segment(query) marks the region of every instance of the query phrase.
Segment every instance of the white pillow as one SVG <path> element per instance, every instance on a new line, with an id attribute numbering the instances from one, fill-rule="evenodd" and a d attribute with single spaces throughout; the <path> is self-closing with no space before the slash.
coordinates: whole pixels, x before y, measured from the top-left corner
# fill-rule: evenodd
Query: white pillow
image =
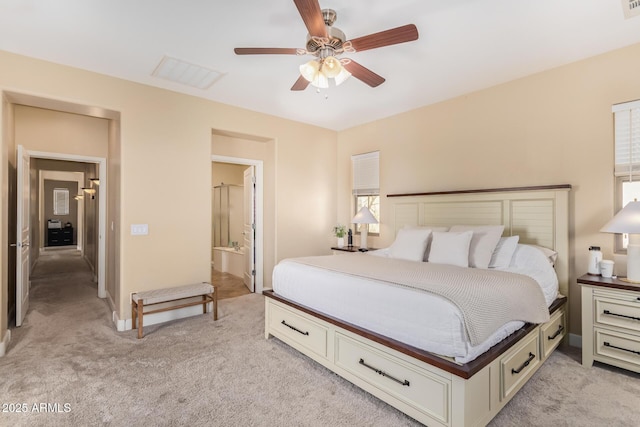
<path id="1" fill-rule="evenodd" d="M 394 242 L 389 248 L 389 256 L 392 258 L 409 260 L 414 261 L 423 261 L 426 248 L 429 237 L 431 234 L 431 229 L 416 229 L 404 228 L 399 230 Z"/>
<path id="2" fill-rule="evenodd" d="M 473 237 L 471 243 L 469 254 L 469 266 L 483 269 L 487 269 L 491 260 L 492 255 L 501 237 L 504 230 L 504 225 L 490 226 L 468 226 L 458 225 L 450 228 L 450 232 L 473 231 Z"/>
<path id="3" fill-rule="evenodd" d="M 469 253 L 470 245 L 473 235 L 473 231 L 466 231 L 462 232 L 433 232 L 432 235 L 431 249 L 429 253 L 428 260 L 430 262 L 444 264 L 449 264 L 464 267 L 468 267 L 469 259 Z"/>
<path id="4" fill-rule="evenodd" d="M 449 230 L 449 227 L 445 226 L 417 226 L 405 225 L 404 228 L 407 229 L 428 229 L 432 231 L 432 232 L 439 231 L 445 232 Z M 424 255 L 423 261 L 427 262 L 428 258 L 428 255 L 430 251 L 431 242 L 431 238 L 428 239 L 428 240 L 426 249 Z"/>
<path id="5" fill-rule="evenodd" d="M 489 268 L 505 268 L 509 266 L 514 253 L 517 247 L 519 240 L 519 236 L 512 236 L 508 237 L 501 237 L 494 251 L 489 264 Z"/>
<path id="6" fill-rule="evenodd" d="M 547 259 L 548 262 L 553 266 L 554 266 L 557 258 L 558 253 L 555 251 L 551 249 L 544 247 L 536 245 L 530 244 L 522 244 L 525 246 L 529 246 L 534 248 L 543 253 Z"/>

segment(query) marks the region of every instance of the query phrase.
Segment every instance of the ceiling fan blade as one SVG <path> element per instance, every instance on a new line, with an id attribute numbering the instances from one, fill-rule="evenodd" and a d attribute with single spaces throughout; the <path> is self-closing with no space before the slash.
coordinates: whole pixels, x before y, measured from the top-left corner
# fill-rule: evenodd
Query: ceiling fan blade
<path id="1" fill-rule="evenodd" d="M 310 35 L 318 37 L 327 37 L 327 33 L 321 9 L 317 0 L 293 0 Z"/>
<path id="2" fill-rule="evenodd" d="M 360 80 L 368 85 L 372 87 L 376 87 L 385 82 L 385 79 L 367 68 L 363 66 L 352 60 L 343 66 L 356 78 Z"/>
<path id="3" fill-rule="evenodd" d="M 298 55 L 298 49 L 292 48 L 235 48 L 234 51 L 237 55 L 242 55 L 265 54 L 275 54 L 294 55 Z"/>
<path id="4" fill-rule="evenodd" d="M 301 91 L 306 89 L 310 82 L 307 80 L 301 75 L 291 88 L 292 91 Z"/>
<path id="5" fill-rule="evenodd" d="M 417 40 L 418 38 L 418 32 L 416 27 L 413 23 L 407 25 L 387 30 L 350 40 L 352 46 L 357 52 L 392 45 Z"/>

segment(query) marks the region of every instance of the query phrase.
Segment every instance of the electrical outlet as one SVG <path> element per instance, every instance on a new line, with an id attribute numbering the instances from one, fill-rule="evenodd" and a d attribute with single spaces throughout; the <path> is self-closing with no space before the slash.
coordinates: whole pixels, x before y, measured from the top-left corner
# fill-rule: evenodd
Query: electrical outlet
<path id="1" fill-rule="evenodd" d="M 131 235 L 148 235 L 149 233 L 148 228 L 148 224 L 131 224 Z"/>

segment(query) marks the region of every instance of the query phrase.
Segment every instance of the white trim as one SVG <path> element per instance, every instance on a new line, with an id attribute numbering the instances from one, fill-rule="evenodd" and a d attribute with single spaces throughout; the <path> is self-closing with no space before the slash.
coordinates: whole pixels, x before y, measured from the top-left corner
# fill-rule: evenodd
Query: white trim
<path id="1" fill-rule="evenodd" d="M 617 112 L 624 111 L 636 108 L 640 108 L 640 100 L 635 100 L 637 101 L 633 101 L 616 104 L 612 106 L 612 112 Z"/>
<path id="2" fill-rule="evenodd" d="M 264 288 L 264 196 L 264 162 L 260 160 L 232 157 L 228 156 L 212 155 L 210 160 L 213 162 L 228 163 L 255 166 L 256 184 L 256 237 L 255 241 L 256 253 L 256 258 L 255 267 L 256 271 L 255 282 L 255 293 L 262 293 Z"/>
<path id="3" fill-rule="evenodd" d="M 106 174 L 107 166 L 106 158 L 71 154 L 43 152 L 27 150 L 30 157 L 35 158 L 82 162 L 87 163 L 95 163 L 99 165 L 100 192 L 98 192 L 99 210 L 98 216 L 99 226 L 98 265 L 98 298 L 106 298 L 106 270 L 106 239 L 103 237 L 106 236 L 107 184 Z"/>
<path id="4" fill-rule="evenodd" d="M 2 357 L 5 355 L 8 348 L 9 343 L 11 339 L 11 330 L 7 329 L 4 334 L 4 338 L 0 344 L 0 357 Z"/>

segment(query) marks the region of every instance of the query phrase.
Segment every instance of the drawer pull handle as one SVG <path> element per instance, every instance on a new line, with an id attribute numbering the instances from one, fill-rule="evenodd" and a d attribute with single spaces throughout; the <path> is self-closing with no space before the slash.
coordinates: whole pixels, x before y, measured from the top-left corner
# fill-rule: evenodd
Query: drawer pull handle
<path id="1" fill-rule="evenodd" d="M 640 351 L 637 351 L 616 346 L 612 345 L 608 342 L 604 342 L 604 346 L 632 353 L 638 355 L 640 355 Z"/>
<path id="2" fill-rule="evenodd" d="M 303 335 L 309 336 L 309 332 L 304 332 L 300 330 L 293 326 L 286 323 L 285 320 L 282 320 L 281 324 L 282 324 L 299 333 Z"/>
<path id="3" fill-rule="evenodd" d="M 358 363 L 374 371 L 380 375 L 384 377 L 388 378 L 402 385 L 403 386 L 410 386 L 410 382 L 407 380 L 402 381 L 389 375 L 383 371 L 371 366 L 365 363 L 365 362 L 361 357 Z"/>
<path id="4" fill-rule="evenodd" d="M 563 325 L 559 325 L 557 330 L 553 335 L 549 336 L 548 335 L 548 340 L 553 340 L 561 334 L 564 329 L 564 327 Z"/>
<path id="5" fill-rule="evenodd" d="M 615 316 L 640 321 L 640 317 L 637 317 L 620 314 L 610 312 L 609 310 L 604 310 L 603 313 L 607 315 Z"/>
<path id="6" fill-rule="evenodd" d="M 512 369 L 511 372 L 513 374 L 519 374 L 523 369 L 529 365 L 531 361 L 535 359 L 536 356 L 532 353 L 530 351 L 528 359 L 516 370 L 517 369 Z"/>

